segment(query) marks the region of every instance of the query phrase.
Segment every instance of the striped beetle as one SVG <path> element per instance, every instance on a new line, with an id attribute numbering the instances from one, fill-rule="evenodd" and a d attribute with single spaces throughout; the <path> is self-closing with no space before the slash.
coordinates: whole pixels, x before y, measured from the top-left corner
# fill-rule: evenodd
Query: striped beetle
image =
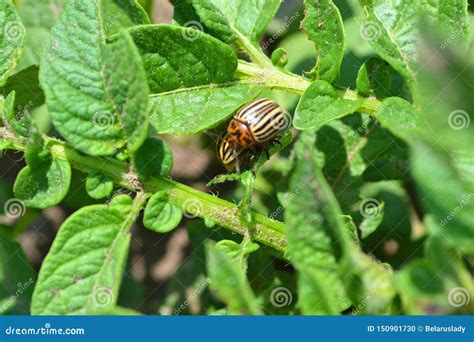
<path id="1" fill-rule="evenodd" d="M 227 133 L 226 135 L 220 137 L 218 143 L 218 152 L 217 150 L 218 159 L 228 172 L 240 172 L 240 167 L 247 166 L 249 165 L 250 154 L 251 150 L 238 147 L 234 149 L 229 145 Z"/>
<path id="2" fill-rule="evenodd" d="M 274 141 L 291 125 L 291 117 L 275 102 L 267 98 L 263 98 L 254 100 L 241 107 L 232 118 L 228 124 L 227 129 L 228 134 L 226 139 L 231 148 L 236 150 L 240 147 L 246 149 L 248 149 L 256 145 L 260 145 Z"/>

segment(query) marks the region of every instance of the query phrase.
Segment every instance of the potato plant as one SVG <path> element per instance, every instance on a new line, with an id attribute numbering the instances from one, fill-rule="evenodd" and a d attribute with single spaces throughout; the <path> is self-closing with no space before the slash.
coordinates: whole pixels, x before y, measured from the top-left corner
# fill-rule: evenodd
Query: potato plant
<path id="1" fill-rule="evenodd" d="M 173 23 L 153 23 L 152 1 L 120 0 L 0 0 L 0 147 L 5 173 L 9 164 L 23 163 L 13 182 L 1 177 L 0 311 L 5 314 L 63 315 L 76 314 L 249 314 L 254 315 L 473 314 L 474 207 L 473 158 L 474 69 L 471 30 L 473 24 L 467 1 L 310 0 L 282 2 L 274 0 L 173 0 Z M 252 164 L 228 174 L 215 159 L 215 142 L 226 130 L 226 123 L 244 103 L 263 97 L 272 98 L 289 113 L 286 131 L 278 143 L 250 151 Z M 192 251 L 176 270 L 167 287 L 147 288 L 128 280 L 129 251 L 137 230 L 149 229 L 157 236 L 173 234 L 185 226 Z M 211 142 L 202 153 L 213 158 L 213 173 L 206 188 L 199 189 L 171 176 L 176 152 L 168 146 L 181 139 L 198 147 Z M 37 217 L 58 207 L 70 209 L 37 273 L 22 250 Z M 81 188 L 85 194 L 72 206 L 70 199 Z M 155 3 L 155 12 L 161 12 L 162 1 Z M 172 290 L 179 284 L 186 292 Z M 136 296 L 138 287 L 146 293 Z"/>

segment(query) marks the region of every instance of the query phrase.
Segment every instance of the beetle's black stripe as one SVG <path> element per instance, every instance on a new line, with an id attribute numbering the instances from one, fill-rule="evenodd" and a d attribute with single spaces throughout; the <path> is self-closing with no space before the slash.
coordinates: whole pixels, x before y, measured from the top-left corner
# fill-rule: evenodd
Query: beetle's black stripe
<path id="1" fill-rule="evenodd" d="M 260 98 L 262 99 L 257 99 L 253 101 L 250 102 L 244 106 L 239 109 L 235 115 L 235 116 L 239 116 L 240 114 L 245 113 L 245 112 L 253 107 L 255 107 L 265 102 L 270 101 L 271 100 L 264 98 Z"/>
<path id="2" fill-rule="evenodd" d="M 274 117 L 278 115 L 278 113 L 281 113 L 282 111 L 280 107 L 274 105 L 266 110 L 260 114 L 259 115 L 259 121 L 252 125 L 252 130 L 254 131 L 258 131 L 259 129 L 268 125 Z"/>
<path id="3" fill-rule="evenodd" d="M 254 139 L 259 142 L 263 142 L 275 137 L 279 132 L 280 120 L 284 120 L 283 112 L 279 106 L 266 113 L 265 117 L 260 121 L 258 125 L 252 127 L 252 132 Z"/>
<path id="4" fill-rule="evenodd" d="M 237 118 L 244 123 L 253 124 L 259 122 L 260 112 L 272 106 L 276 106 L 274 102 L 268 99 L 261 99 L 253 102 L 244 107 L 236 113 L 235 118 Z"/>
<path id="5" fill-rule="evenodd" d="M 241 149 L 233 150 L 230 146 L 227 140 L 223 139 L 220 144 L 219 149 L 219 157 L 224 165 L 229 165 L 239 159 L 240 155 L 244 152 L 243 149 Z"/>

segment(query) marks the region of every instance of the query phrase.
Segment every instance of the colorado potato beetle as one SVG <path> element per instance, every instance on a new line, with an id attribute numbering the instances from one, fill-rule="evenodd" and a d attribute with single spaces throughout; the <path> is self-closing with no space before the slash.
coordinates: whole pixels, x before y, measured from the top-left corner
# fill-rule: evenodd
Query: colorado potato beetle
<path id="1" fill-rule="evenodd" d="M 218 159 L 228 172 L 233 172 L 235 171 L 240 172 L 240 168 L 248 165 L 251 150 L 238 147 L 235 149 L 230 146 L 226 135 L 220 138 L 218 144 L 218 152 L 217 150 Z"/>
<path id="2" fill-rule="evenodd" d="M 258 144 L 263 144 L 274 140 L 288 128 L 291 120 L 288 114 L 275 102 L 267 98 L 262 98 L 254 100 L 243 106 L 237 111 L 228 124 L 227 129 L 228 134 L 226 139 L 231 148 L 237 150 L 239 147 L 248 149 Z"/>

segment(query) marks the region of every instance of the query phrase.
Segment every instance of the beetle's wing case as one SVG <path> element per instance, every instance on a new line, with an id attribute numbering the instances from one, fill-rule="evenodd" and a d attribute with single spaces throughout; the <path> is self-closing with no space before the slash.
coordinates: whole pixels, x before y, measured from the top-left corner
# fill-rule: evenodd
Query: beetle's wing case
<path id="1" fill-rule="evenodd" d="M 259 121 L 259 113 L 266 110 L 274 105 L 274 103 L 271 99 L 263 98 L 262 99 L 258 99 L 250 102 L 239 109 L 234 116 L 234 118 L 248 125 L 251 125 Z"/>
<path id="2" fill-rule="evenodd" d="M 260 143 L 268 141 L 274 138 L 280 133 L 281 127 L 281 122 L 285 121 L 284 112 L 282 108 L 276 103 L 270 99 L 265 98 L 252 101 L 237 111 L 237 112 L 233 118 L 247 125 L 255 141 Z"/>
<path id="3" fill-rule="evenodd" d="M 245 165 L 248 155 L 250 151 L 246 149 L 241 148 L 233 149 L 227 140 L 227 134 L 218 142 L 218 157 L 223 166 L 229 171 L 233 171 L 237 169 L 238 173 L 241 165 Z"/>
<path id="4" fill-rule="evenodd" d="M 265 111 L 259 114 L 259 121 L 254 124 L 250 126 L 251 133 L 256 141 L 262 143 L 271 140 L 277 136 L 280 132 L 281 128 L 281 122 L 285 120 L 284 115 L 284 111 L 280 106 L 273 102 L 273 106 L 272 106 Z"/>

